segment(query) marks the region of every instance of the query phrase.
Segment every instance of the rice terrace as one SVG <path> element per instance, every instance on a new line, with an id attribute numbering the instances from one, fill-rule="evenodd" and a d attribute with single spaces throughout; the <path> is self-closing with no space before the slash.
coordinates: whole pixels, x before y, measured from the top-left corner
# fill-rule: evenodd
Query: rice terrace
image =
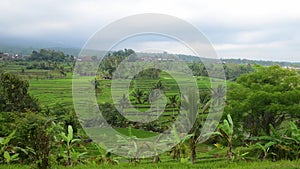
<path id="1" fill-rule="evenodd" d="M 246 60 L 239 60 L 224 60 L 223 64 L 227 79 L 227 94 L 225 111 L 216 131 L 210 133 L 210 138 L 202 143 L 198 143 L 199 132 L 207 116 L 214 95 L 222 96 L 219 92 L 223 92 L 223 87 L 219 86 L 216 91 L 210 88 L 211 79 L 207 75 L 204 65 L 191 56 L 183 56 L 192 60 L 185 62 L 191 70 L 197 83 L 199 91 L 198 115 L 193 127 L 183 140 L 178 140 L 178 144 L 173 147 L 167 152 L 150 157 L 138 156 L 138 150 L 127 153 L 136 153 L 138 158 L 128 158 L 115 155 L 113 151 L 103 148 L 101 142 L 96 142 L 88 136 L 81 126 L 102 125 L 101 121 L 94 119 L 79 122 L 73 108 L 72 89 L 72 77 L 75 57 L 66 55 L 61 52 L 49 49 L 42 49 L 38 51 L 33 51 L 29 58 L 9 59 L 1 61 L 1 125 L 1 168 L 8 168 L 12 167 L 27 168 L 35 167 L 42 168 L 46 167 L 63 168 L 63 166 L 71 166 L 75 168 L 123 168 L 140 168 L 256 168 L 299 168 L 299 104 L 299 75 L 295 67 L 285 68 L 287 63 L 271 62 L 269 66 L 262 62 L 252 63 Z M 181 106 L 186 103 L 181 96 L 176 81 L 166 72 L 154 69 L 147 69 L 139 73 L 130 83 L 129 96 L 123 96 L 119 103 L 125 110 L 130 112 L 132 108 L 127 107 L 126 98 L 141 114 L 150 108 L 149 95 L 153 89 L 160 89 L 168 100 L 163 113 L 155 120 L 149 123 L 142 123 L 130 121 L 120 114 L 113 104 L 111 93 L 112 70 L 104 70 L 108 67 L 114 69 L 124 59 L 135 53 L 131 48 L 109 53 L 104 59 L 100 65 L 96 75 L 84 75 L 82 81 L 89 83 L 94 87 L 98 105 L 104 118 L 118 133 L 128 136 L 133 141 L 137 138 L 146 138 L 156 136 L 161 132 L 171 127 L 173 122 L 178 118 Z M 99 128 L 88 132 L 99 132 L 107 136 L 112 135 L 104 128 Z M 170 132 L 177 136 L 178 134 L 176 130 Z M 92 59 L 98 58 L 90 58 L 92 61 L 84 64 L 93 64 Z"/>
<path id="2" fill-rule="evenodd" d="M 197 0 L 183 1 L 158 0 L 146 1 L 70 1 L 2 0 L 0 6 L 0 169 L 99 169 L 154 169 L 300 169 L 300 26 L 299 22 L 300 14 L 299 5 L 293 0 L 279 1 L 233 1 Z"/>

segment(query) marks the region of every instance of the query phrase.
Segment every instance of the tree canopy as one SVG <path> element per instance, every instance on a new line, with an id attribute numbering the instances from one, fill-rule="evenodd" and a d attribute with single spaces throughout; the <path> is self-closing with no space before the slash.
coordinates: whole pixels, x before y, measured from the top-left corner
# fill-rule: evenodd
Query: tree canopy
<path id="1" fill-rule="evenodd" d="M 230 86 L 227 98 L 228 103 L 226 109 L 227 113 L 231 113 L 235 121 L 238 121 L 243 128 L 243 130 L 248 132 L 250 135 L 270 134 L 270 125 L 278 128 L 285 119 L 291 120 L 295 119 L 299 119 L 300 109 L 299 101 L 300 89 L 300 75 L 294 70 L 282 68 L 279 66 L 262 67 L 258 66 L 255 72 L 243 75 L 237 79 L 237 83 Z"/>
<path id="2" fill-rule="evenodd" d="M 39 49 L 41 50 L 37 51 L 34 50 L 29 57 L 28 60 L 33 61 L 52 61 L 59 62 L 74 61 L 74 57 L 69 55 L 65 55 L 63 52 L 59 51 L 52 50 L 48 49 Z"/>

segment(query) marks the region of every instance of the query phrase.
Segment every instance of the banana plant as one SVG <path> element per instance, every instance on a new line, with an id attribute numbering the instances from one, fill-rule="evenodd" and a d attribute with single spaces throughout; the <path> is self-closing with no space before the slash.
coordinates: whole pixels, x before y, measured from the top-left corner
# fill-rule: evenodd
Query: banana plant
<path id="1" fill-rule="evenodd" d="M 289 139 L 295 143 L 295 144 L 300 145 L 300 129 L 298 129 L 295 123 L 291 122 L 290 123 L 290 129 L 286 132 L 288 133 L 286 133 L 288 137 L 287 139 Z"/>
<path id="2" fill-rule="evenodd" d="M 222 137 L 227 143 L 229 150 L 227 155 L 228 155 L 229 160 L 233 160 L 233 135 L 234 137 L 233 130 L 233 122 L 231 117 L 229 113 L 226 120 L 225 118 L 223 121 L 223 124 L 220 124 L 218 128 L 218 131 L 210 133 L 208 134 L 211 135 L 218 135 Z"/>
<path id="3" fill-rule="evenodd" d="M 279 159 L 287 159 L 285 158 L 292 159 L 299 159 L 300 155 L 300 131 L 294 123 L 290 122 L 290 128 L 286 130 L 283 134 L 279 133 L 271 124 L 270 127 L 270 135 L 261 136 L 251 138 L 254 140 L 258 140 L 257 146 L 258 146 L 263 150 L 264 154 L 263 160 L 264 159 L 266 158 L 268 154 L 271 154 Z"/>
<path id="4" fill-rule="evenodd" d="M 129 136 L 125 137 L 121 135 L 116 135 L 117 139 L 117 143 L 120 145 L 118 147 L 107 150 L 107 151 L 111 152 L 120 151 L 127 153 L 127 156 L 130 157 L 129 162 L 133 162 L 136 166 L 138 162 L 139 164 L 139 159 L 142 155 L 142 147 L 145 146 L 138 142 L 138 138 L 132 133 L 132 129 L 130 125 L 128 128 L 128 135 Z"/>
<path id="5" fill-rule="evenodd" d="M 73 147 L 75 143 L 79 142 L 81 140 L 77 139 L 74 139 L 73 136 L 73 129 L 71 125 L 68 125 L 68 133 L 63 132 L 62 131 L 60 135 L 63 140 L 63 142 L 66 144 L 64 145 L 66 149 L 65 154 L 62 155 L 66 158 L 66 165 L 71 166 L 73 165 L 73 161 L 76 161 L 82 156 L 87 153 L 79 153 L 75 151 Z"/>
<path id="6" fill-rule="evenodd" d="M 269 153 L 270 147 L 273 147 L 271 146 L 276 145 L 276 142 L 270 141 L 265 144 L 264 145 L 260 143 L 256 143 L 256 146 L 260 148 L 263 152 L 263 156 L 262 159 L 265 160 Z M 275 155 L 277 154 L 272 153 L 271 154 Z"/>
<path id="7" fill-rule="evenodd" d="M 93 143 L 93 146 L 97 149 L 98 153 L 96 157 L 97 158 L 94 158 L 92 162 L 95 164 L 113 164 L 111 165 L 119 164 L 119 159 L 121 158 L 117 157 L 113 157 L 111 153 L 107 151 L 106 150 L 105 146 L 103 144 L 99 143 L 100 144 Z"/>
<path id="8" fill-rule="evenodd" d="M 171 135 L 172 134 L 174 138 L 177 143 L 170 151 L 170 153 L 173 153 L 173 159 L 177 159 L 178 161 L 182 161 L 182 154 L 185 154 L 185 150 L 187 149 L 185 145 L 184 146 L 185 141 L 191 138 L 192 136 L 193 138 L 193 134 L 188 134 L 184 136 L 181 138 L 176 128 L 175 129 L 174 125 L 171 131 Z"/>

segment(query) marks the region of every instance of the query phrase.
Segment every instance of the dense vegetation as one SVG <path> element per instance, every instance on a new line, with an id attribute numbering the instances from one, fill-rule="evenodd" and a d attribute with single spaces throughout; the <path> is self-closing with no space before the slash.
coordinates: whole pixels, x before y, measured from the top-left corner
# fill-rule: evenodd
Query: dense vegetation
<path id="1" fill-rule="evenodd" d="M 131 95 L 124 95 L 118 104 L 124 111 L 130 111 L 129 102 L 137 109 L 142 111 L 149 110 L 151 103 L 150 96 L 152 90 L 159 89 L 167 96 L 167 106 L 158 119 L 150 123 L 143 123 L 133 122 L 123 117 L 113 104 L 110 91 L 111 80 L 113 73 L 121 62 L 129 56 L 135 56 L 129 59 L 138 59 L 133 50 L 129 49 L 108 53 L 101 63 L 97 74 L 81 74 L 85 80 L 95 86 L 98 104 L 106 121 L 120 133 L 134 137 L 144 138 L 153 136 L 169 128 L 180 113 L 180 107 L 183 106 L 188 111 L 199 111 L 196 121 L 189 134 L 169 151 L 151 158 L 137 158 L 131 159 L 114 155 L 112 150 L 108 152 L 86 135 L 77 118 L 72 105 L 72 74 L 75 58 L 58 51 L 41 49 L 40 51 L 33 51 L 29 57 L 25 60 L 2 62 L 0 66 L 0 146 L 0 168 L 7 168 L 11 166 L 15 168 L 26 168 L 32 167 L 41 168 L 69 166 L 74 166 L 80 168 L 112 167 L 116 165 L 121 168 L 135 167 L 151 168 L 155 167 L 166 168 L 272 168 L 299 168 L 300 146 L 300 108 L 299 104 L 300 88 L 300 77 L 297 71 L 291 68 L 283 68 L 279 65 L 263 66 L 252 64 L 223 63 L 224 68 L 227 79 L 228 90 L 224 115 L 216 131 L 209 134 L 210 139 L 203 143 L 199 142 L 200 130 L 212 105 L 224 99 L 225 86 L 220 86 L 213 91 L 210 87 L 210 80 L 203 64 L 196 60 L 187 63 L 188 67 L 192 70 L 199 89 L 200 102 L 196 103 L 195 93 L 190 93 L 185 96 L 181 96 L 175 80 L 166 72 L 156 69 L 147 69 L 134 77 L 129 88 Z M 92 124 L 102 124 L 96 119 L 89 119 L 80 123 L 85 127 Z M 91 63 L 87 62 L 86 65 L 99 60 L 97 57 L 91 57 Z M 104 134 L 109 135 L 106 130 L 102 129 Z M 292 162 L 279 160 L 293 160 Z M 91 82 L 90 77 L 95 77 Z M 177 131 L 172 131 L 175 135 Z"/>

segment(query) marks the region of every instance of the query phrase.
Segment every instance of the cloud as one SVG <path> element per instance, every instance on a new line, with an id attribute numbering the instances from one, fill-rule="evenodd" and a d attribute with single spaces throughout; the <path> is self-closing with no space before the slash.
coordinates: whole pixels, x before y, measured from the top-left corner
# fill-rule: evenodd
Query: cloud
<path id="1" fill-rule="evenodd" d="M 1 27 L 0 28 L 0 37 L 8 37 L 24 39 L 33 39 L 49 41 L 56 41 L 73 46 L 81 47 L 85 41 L 97 31 L 112 22 L 123 17 L 141 13 L 160 13 L 176 16 L 191 23 L 205 34 L 215 47 L 221 57 L 254 57 L 254 55 L 258 55 L 262 57 L 273 56 L 283 57 L 284 53 L 293 56 L 294 60 L 300 60 L 299 50 L 300 26 L 300 13 L 299 6 L 296 0 L 275 1 L 267 0 L 262 1 L 258 0 L 247 1 L 233 0 L 204 0 L 200 1 L 190 0 L 183 1 L 179 0 L 167 0 L 163 1 L 155 0 L 150 1 L 146 0 L 130 0 L 126 1 L 118 0 L 113 1 L 95 0 L 84 1 L 78 0 L 68 0 L 64 1 L 52 0 L 29 0 L 25 1 L 17 0 L 5 0 L 1 1 L 0 12 Z M 164 45 L 171 49 L 180 49 L 174 44 L 169 44 L 168 42 L 145 39 L 145 42 L 141 42 L 135 46 L 147 46 L 159 44 Z M 120 28 L 120 30 L 125 29 L 126 25 Z"/>

